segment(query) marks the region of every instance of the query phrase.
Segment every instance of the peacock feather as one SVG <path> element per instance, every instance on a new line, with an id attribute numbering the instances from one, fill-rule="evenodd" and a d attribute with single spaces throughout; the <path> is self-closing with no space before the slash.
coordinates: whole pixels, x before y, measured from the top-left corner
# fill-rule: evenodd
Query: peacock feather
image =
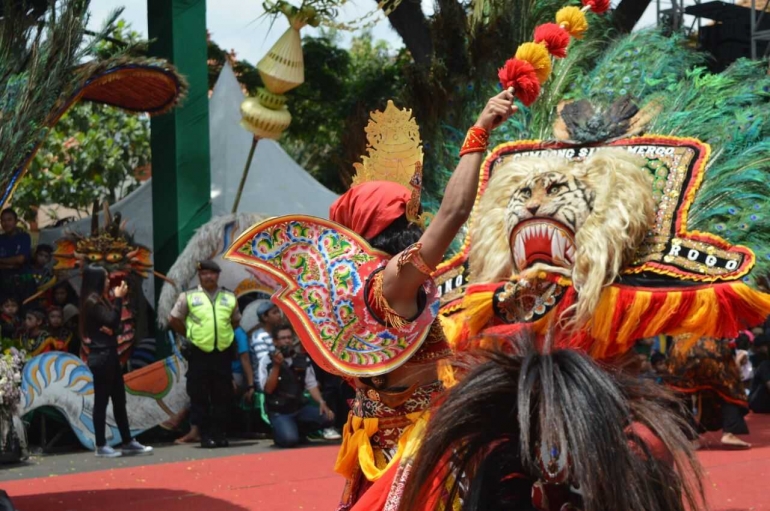
<path id="1" fill-rule="evenodd" d="M 586 41 L 572 49 L 568 58 L 556 65 L 553 78 L 544 87 L 541 98 L 529 109 L 524 109 L 494 134 L 493 144 L 505 141 L 554 138 L 553 125 L 559 115 L 556 106 L 563 102 L 584 102 L 597 112 L 607 112 L 622 99 L 628 98 L 641 109 L 653 103 L 659 108 L 644 129 L 644 133 L 697 138 L 711 145 L 712 153 L 702 186 L 690 210 L 688 229 L 717 234 L 732 243 L 751 247 L 757 256 L 757 264 L 749 280 L 770 287 L 770 147 L 770 80 L 767 61 L 739 60 L 722 73 L 714 74 L 701 67 L 707 57 L 688 47 L 685 39 L 666 36 L 655 30 L 646 30 L 623 37 L 608 45 L 601 40 Z M 588 117 L 586 125 L 572 126 L 578 130 L 597 130 Z"/>
<path id="2" fill-rule="evenodd" d="M 94 35 L 86 35 L 90 0 L 0 0 L 0 204 L 5 204 L 30 161 L 52 127 L 71 105 L 80 99 L 110 104 L 135 112 L 161 113 L 175 106 L 186 90 L 186 83 L 170 65 L 157 59 L 135 58 L 131 56 L 136 49 L 135 45 L 128 45 L 107 55 L 100 48 L 121 12 L 117 10 L 109 16 L 102 30 Z"/>

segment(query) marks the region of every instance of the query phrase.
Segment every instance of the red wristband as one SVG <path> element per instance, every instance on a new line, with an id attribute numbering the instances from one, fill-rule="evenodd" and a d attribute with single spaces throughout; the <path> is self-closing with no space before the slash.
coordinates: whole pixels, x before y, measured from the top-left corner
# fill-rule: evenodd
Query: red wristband
<path id="1" fill-rule="evenodd" d="M 460 156 L 470 153 L 483 152 L 487 150 L 489 137 L 489 132 L 484 128 L 477 126 L 472 126 L 468 131 L 464 142 L 460 152 Z"/>

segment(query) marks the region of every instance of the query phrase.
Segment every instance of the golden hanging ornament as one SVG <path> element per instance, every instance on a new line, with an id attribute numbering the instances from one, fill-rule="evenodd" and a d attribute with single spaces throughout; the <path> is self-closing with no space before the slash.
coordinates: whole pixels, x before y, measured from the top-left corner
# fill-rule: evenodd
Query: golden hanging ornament
<path id="1" fill-rule="evenodd" d="M 257 65 L 257 69 L 265 86 L 258 89 L 256 97 L 247 97 L 241 104 L 241 126 L 254 135 L 253 140 L 232 208 L 233 213 L 237 212 L 258 141 L 263 138 L 277 140 L 291 123 L 291 115 L 286 105 L 285 93 L 304 83 L 304 63 L 301 42 L 300 31 L 316 14 L 311 8 L 294 13 L 286 13 L 290 26 Z"/>
<path id="2" fill-rule="evenodd" d="M 263 88 L 258 89 L 256 97 L 248 97 L 241 103 L 242 127 L 251 132 L 258 138 L 278 139 L 291 123 L 291 115 L 286 107 L 284 94 L 304 83 L 304 63 L 301 42 L 300 31 L 307 23 L 307 13 L 299 13 L 287 16 L 290 26 L 256 66 L 264 84 Z"/>
<path id="3" fill-rule="evenodd" d="M 257 65 L 257 69 L 267 89 L 274 94 L 283 94 L 304 83 L 304 64 L 300 33 L 300 29 L 306 25 L 305 18 L 299 16 L 289 17 L 290 26 Z"/>

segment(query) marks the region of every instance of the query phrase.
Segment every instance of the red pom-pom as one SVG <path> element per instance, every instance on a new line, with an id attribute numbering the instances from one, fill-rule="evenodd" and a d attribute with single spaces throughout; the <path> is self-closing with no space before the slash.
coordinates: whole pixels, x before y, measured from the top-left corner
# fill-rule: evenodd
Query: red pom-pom
<path id="1" fill-rule="evenodd" d="M 499 71 L 498 76 L 503 87 L 506 89 L 513 86 L 515 94 L 524 105 L 529 106 L 536 100 L 540 92 L 540 83 L 535 70 L 532 65 L 525 61 L 514 58 L 510 58 Z"/>
<path id="2" fill-rule="evenodd" d="M 597 14 L 601 14 L 609 10 L 610 6 L 610 0 L 582 0 L 582 5 L 590 7 L 591 11 Z"/>
<path id="3" fill-rule="evenodd" d="M 534 34 L 534 41 L 538 43 L 544 43 L 549 52 L 553 57 L 560 58 L 564 58 L 567 54 L 567 50 L 570 40 L 570 36 L 568 32 L 555 23 L 547 23 L 536 27 Z"/>

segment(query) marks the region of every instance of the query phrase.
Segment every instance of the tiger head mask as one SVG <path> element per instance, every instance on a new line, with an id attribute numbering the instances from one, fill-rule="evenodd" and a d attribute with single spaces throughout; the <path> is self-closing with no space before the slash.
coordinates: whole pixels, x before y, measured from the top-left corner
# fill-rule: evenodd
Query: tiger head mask
<path id="1" fill-rule="evenodd" d="M 571 277 L 579 296 L 576 316 L 585 317 L 595 307 L 603 287 L 616 279 L 622 269 L 630 263 L 654 220 L 655 203 L 649 174 L 644 168 L 644 160 L 621 149 L 601 149 L 583 161 L 573 161 L 557 157 L 531 157 L 513 158 L 499 166 L 492 175 L 474 217 L 471 233 L 472 242 L 469 257 L 471 280 L 474 284 L 497 282 L 518 275 L 526 277 L 542 270 L 559 273 Z"/>

